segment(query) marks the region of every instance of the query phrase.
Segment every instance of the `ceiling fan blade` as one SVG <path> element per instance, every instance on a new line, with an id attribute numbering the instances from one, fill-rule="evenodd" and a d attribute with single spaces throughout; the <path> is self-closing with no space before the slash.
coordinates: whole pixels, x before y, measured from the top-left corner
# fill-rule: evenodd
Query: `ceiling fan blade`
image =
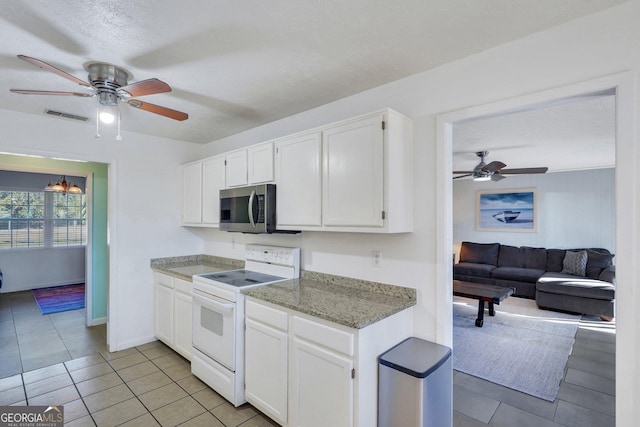
<path id="1" fill-rule="evenodd" d="M 492 181 L 497 182 L 501 180 L 506 178 L 506 176 L 502 175 L 502 173 L 498 171 L 492 174 L 491 179 Z"/>
<path id="2" fill-rule="evenodd" d="M 471 174 L 474 172 L 472 171 L 454 171 L 451 173 L 456 174 Z"/>
<path id="3" fill-rule="evenodd" d="M 47 63 L 43 61 L 30 57 L 23 55 L 16 55 L 21 59 L 34 65 L 40 68 L 54 73 L 62 77 L 82 86 L 88 88 L 92 86 L 90 84 Z"/>
<path id="4" fill-rule="evenodd" d="M 30 95 L 50 95 L 67 96 L 90 97 L 95 96 L 94 94 L 78 92 L 54 91 L 30 90 L 14 89 L 10 89 L 10 92 L 19 94 Z"/>
<path id="5" fill-rule="evenodd" d="M 149 79 L 134 83 L 121 87 L 117 91 L 118 93 L 127 97 L 135 97 L 168 92 L 172 90 L 168 84 L 156 78 Z"/>
<path id="6" fill-rule="evenodd" d="M 500 173 L 505 174 L 542 174 L 547 172 L 549 168 L 545 167 L 537 167 L 533 168 L 523 168 L 505 169 L 500 171 Z"/>
<path id="7" fill-rule="evenodd" d="M 482 170 L 488 172 L 495 172 L 500 170 L 506 166 L 507 165 L 503 163 L 498 161 L 493 161 L 483 167 Z"/>
<path id="8" fill-rule="evenodd" d="M 182 121 L 188 119 L 188 114 L 186 113 L 153 104 L 135 99 L 131 99 L 127 101 L 130 106 L 167 117 L 175 120 Z"/>
<path id="9" fill-rule="evenodd" d="M 470 173 L 468 174 L 455 177 L 453 177 L 454 180 L 457 179 L 466 177 L 471 176 L 473 175 Z M 455 171 L 454 173 L 456 173 Z"/>

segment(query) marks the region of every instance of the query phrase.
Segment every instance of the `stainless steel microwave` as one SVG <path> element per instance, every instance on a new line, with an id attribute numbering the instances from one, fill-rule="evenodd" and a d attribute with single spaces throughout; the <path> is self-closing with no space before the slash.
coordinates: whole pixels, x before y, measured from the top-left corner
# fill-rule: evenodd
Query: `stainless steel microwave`
<path id="1" fill-rule="evenodd" d="M 220 230 L 248 233 L 272 233 L 276 232 L 276 186 L 273 184 L 262 184 L 257 185 L 220 190 L 220 222 L 219 226 Z"/>

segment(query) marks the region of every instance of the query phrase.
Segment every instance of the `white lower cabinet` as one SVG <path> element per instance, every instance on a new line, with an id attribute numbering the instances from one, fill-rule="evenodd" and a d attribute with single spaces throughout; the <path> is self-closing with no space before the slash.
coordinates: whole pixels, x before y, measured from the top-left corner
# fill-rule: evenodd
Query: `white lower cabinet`
<path id="1" fill-rule="evenodd" d="M 410 335 L 411 325 L 411 310 L 405 310 L 362 329 L 354 329 L 320 319 L 247 296 L 246 300 L 245 371 L 245 397 L 251 404 L 281 425 L 301 427 L 349 426 L 368 427 L 377 425 L 377 356 Z"/>
<path id="2" fill-rule="evenodd" d="M 192 338 L 192 300 L 191 293 L 192 283 L 170 276 L 154 272 L 154 333 L 156 337 L 187 359 L 191 360 Z"/>

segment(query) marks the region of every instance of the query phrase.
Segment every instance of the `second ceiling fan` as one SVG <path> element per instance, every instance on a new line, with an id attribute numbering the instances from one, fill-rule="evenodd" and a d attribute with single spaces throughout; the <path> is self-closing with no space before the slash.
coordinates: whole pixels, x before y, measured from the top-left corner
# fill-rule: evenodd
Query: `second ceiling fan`
<path id="1" fill-rule="evenodd" d="M 453 174 L 463 174 L 458 176 L 453 177 L 453 179 L 457 179 L 471 176 L 476 181 L 499 181 L 507 177 L 504 175 L 529 174 L 542 174 L 547 172 L 548 168 L 546 167 L 523 168 L 503 169 L 507 166 L 505 163 L 498 161 L 493 161 L 487 164 L 484 162 L 489 153 L 488 151 L 479 151 L 475 153 L 480 159 L 480 163 L 471 171 L 453 171 Z"/>

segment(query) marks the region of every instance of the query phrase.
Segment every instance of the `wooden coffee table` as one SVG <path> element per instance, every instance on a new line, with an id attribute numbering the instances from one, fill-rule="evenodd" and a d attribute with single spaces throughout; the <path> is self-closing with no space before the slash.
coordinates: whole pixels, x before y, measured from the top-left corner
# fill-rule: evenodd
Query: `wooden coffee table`
<path id="1" fill-rule="evenodd" d="M 507 288 L 457 280 L 453 280 L 453 293 L 454 295 L 478 300 L 478 316 L 475 322 L 476 327 L 483 327 L 485 302 L 489 302 L 489 316 L 495 316 L 495 311 L 494 304 L 499 305 L 502 301 L 510 296 L 515 292 L 515 288 Z"/>

